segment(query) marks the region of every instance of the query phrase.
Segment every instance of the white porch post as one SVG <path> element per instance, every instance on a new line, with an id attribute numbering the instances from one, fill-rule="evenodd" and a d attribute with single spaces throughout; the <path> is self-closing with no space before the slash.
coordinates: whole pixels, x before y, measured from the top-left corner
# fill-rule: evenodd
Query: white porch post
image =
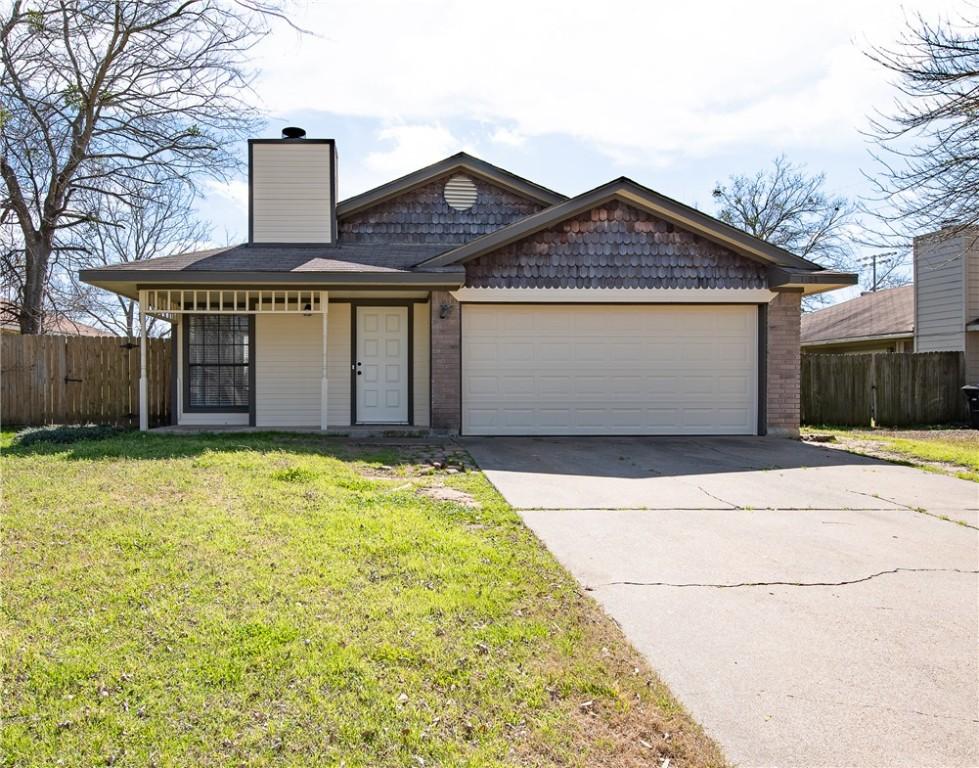
<path id="1" fill-rule="evenodd" d="M 140 337 L 140 368 L 139 391 L 139 431 L 147 431 L 149 424 L 148 399 L 147 358 L 147 331 L 145 311 L 145 291 L 138 291 Z"/>
<path id="2" fill-rule="evenodd" d="M 328 351 L 328 292 L 323 290 L 320 294 L 320 304 L 322 320 L 322 358 L 321 381 L 321 407 L 320 428 L 324 431 L 328 429 L 328 365 L 327 361 Z"/>

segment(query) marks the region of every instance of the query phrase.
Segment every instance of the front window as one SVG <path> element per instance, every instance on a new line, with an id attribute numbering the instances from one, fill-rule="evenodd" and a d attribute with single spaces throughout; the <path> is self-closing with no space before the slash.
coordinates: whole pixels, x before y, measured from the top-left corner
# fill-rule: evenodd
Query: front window
<path id="1" fill-rule="evenodd" d="M 186 349 L 188 372 L 187 406 L 192 409 L 210 409 L 247 411 L 249 406 L 249 317 L 239 315 L 189 315 L 186 329 L 187 337 Z"/>

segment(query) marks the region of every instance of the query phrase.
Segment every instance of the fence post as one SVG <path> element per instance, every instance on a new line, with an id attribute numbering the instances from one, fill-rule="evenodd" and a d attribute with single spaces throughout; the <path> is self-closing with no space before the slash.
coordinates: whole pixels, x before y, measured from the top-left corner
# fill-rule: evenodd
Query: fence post
<path id="1" fill-rule="evenodd" d="M 878 391 L 877 368 L 877 360 L 878 354 L 871 354 L 870 367 L 870 382 L 871 396 L 870 403 L 871 407 L 870 424 L 871 428 L 876 428 L 878 419 Z"/>

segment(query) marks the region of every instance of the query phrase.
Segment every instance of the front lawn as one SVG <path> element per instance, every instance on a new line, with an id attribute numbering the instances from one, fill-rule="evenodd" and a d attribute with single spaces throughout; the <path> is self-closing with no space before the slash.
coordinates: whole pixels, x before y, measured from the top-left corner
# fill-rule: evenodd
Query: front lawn
<path id="1" fill-rule="evenodd" d="M 877 429 L 873 430 L 832 427 L 803 428 L 803 435 L 830 435 L 844 448 L 880 458 L 893 458 L 905 460 L 916 466 L 956 476 L 979 483 L 979 429 Z"/>
<path id="2" fill-rule="evenodd" d="M 3 765 L 116 766 L 566 766 L 722 766 L 720 754 L 607 619 L 477 472 L 421 474 L 415 449 L 378 448 L 301 435 L 164 436 L 129 433 L 64 445 L 6 446 L 3 457 L 3 736 Z M 440 488 L 436 498 L 418 492 L 421 487 Z"/>

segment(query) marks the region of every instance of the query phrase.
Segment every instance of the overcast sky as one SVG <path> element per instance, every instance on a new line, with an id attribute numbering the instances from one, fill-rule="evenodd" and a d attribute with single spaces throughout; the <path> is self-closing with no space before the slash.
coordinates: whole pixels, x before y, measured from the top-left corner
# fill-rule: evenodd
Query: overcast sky
<path id="1" fill-rule="evenodd" d="M 731 174 L 755 172 L 781 153 L 827 175 L 827 189 L 853 197 L 870 192 L 860 170 L 872 169 L 862 131 L 874 109 L 887 109 L 895 96 L 887 74 L 862 54 L 870 45 L 894 43 L 907 16 L 921 11 L 929 19 L 955 10 L 955 2 L 874 0 L 726 2 L 551 2 L 496 0 L 485 2 L 328 0 L 292 5 L 295 22 L 316 36 L 301 36 L 281 24 L 255 51 L 256 95 L 269 119 L 264 135 L 275 138 L 284 125 L 302 125 L 311 137 L 335 137 L 339 155 L 339 195 L 346 198 L 462 149 L 566 194 L 576 194 L 623 175 L 713 214 L 712 188 Z M 215 225 L 214 240 L 240 242 L 246 234 L 246 182 L 244 177 L 227 186 L 209 186 L 200 213 Z"/>

